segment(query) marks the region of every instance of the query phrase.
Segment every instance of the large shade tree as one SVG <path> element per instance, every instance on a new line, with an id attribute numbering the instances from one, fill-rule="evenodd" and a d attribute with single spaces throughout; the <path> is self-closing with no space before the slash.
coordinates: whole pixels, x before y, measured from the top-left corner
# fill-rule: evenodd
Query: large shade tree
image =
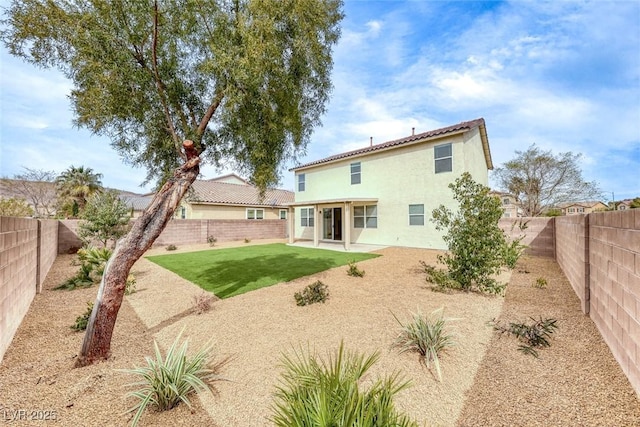
<path id="1" fill-rule="evenodd" d="M 504 163 L 502 167 L 495 169 L 493 175 L 499 187 L 515 196 L 521 204 L 525 216 L 539 216 L 545 211 L 567 202 L 589 201 L 602 195 L 597 183 L 584 181 L 579 164 L 580 154 L 574 154 L 570 152 L 561 153 L 554 155 L 551 150 L 545 151 L 533 144 L 525 151 L 515 151 L 516 157 Z"/>
<path id="2" fill-rule="evenodd" d="M 40 66 L 59 68 L 74 83 L 71 98 L 76 124 L 87 128 L 99 135 L 106 135 L 128 164 L 146 167 L 148 179 L 162 183 L 153 200 L 128 234 L 120 240 L 105 270 L 77 364 L 84 365 L 108 357 L 113 329 L 131 266 L 149 248 L 168 222 L 184 194 L 198 175 L 200 161 L 226 162 L 250 177 L 262 189 L 278 181 L 278 165 L 306 146 L 314 126 L 319 124 L 331 90 L 332 48 L 339 38 L 342 0 L 65 0 L 14 0 L 7 10 L 2 37 L 10 52 Z"/>

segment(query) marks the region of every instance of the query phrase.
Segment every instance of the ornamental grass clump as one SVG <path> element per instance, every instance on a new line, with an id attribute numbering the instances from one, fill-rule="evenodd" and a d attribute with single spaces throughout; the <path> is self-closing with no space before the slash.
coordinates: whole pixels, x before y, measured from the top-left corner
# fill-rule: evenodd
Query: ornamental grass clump
<path id="1" fill-rule="evenodd" d="M 558 327 L 556 318 L 548 318 L 544 319 L 541 317 L 537 320 L 532 317 L 529 318 L 534 322 L 530 324 L 514 322 L 510 322 L 508 326 L 503 326 L 494 321 L 494 329 L 502 334 L 509 333 L 517 337 L 521 342 L 518 348 L 522 353 L 531 355 L 538 359 L 539 355 L 536 349 L 541 348 L 550 347 L 549 339 Z"/>
<path id="2" fill-rule="evenodd" d="M 155 358 L 145 356 L 146 366 L 137 367 L 120 371 L 139 376 L 139 381 L 129 384 L 138 388 L 130 392 L 125 396 L 137 398 L 138 402 L 127 412 L 136 412 L 132 421 L 132 426 L 136 426 L 146 408 L 151 406 L 160 411 L 168 410 L 183 402 L 191 409 L 189 395 L 194 391 L 198 393 L 204 392 L 211 393 L 210 381 L 219 379 L 216 367 L 211 365 L 213 344 L 207 344 L 191 357 L 187 357 L 188 341 L 186 340 L 179 346 L 182 330 L 168 350 L 164 358 L 156 341 L 154 339 Z"/>
<path id="3" fill-rule="evenodd" d="M 449 348 L 455 345 L 453 334 L 449 332 L 447 325 L 448 322 L 455 319 L 443 318 L 443 309 L 441 308 L 432 312 L 429 316 L 423 315 L 419 312 L 411 315 L 413 316 L 413 320 L 404 325 L 394 314 L 394 317 L 402 328 L 393 345 L 399 348 L 401 353 L 408 352 L 417 352 L 422 355 L 425 365 L 430 369 L 433 363 L 438 380 L 442 382 L 442 375 L 439 360 L 439 356 Z"/>
<path id="4" fill-rule="evenodd" d="M 393 400 L 397 393 L 408 387 L 409 383 L 401 380 L 397 373 L 376 381 L 364 390 L 359 382 L 379 357 L 378 353 L 368 356 L 345 351 L 342 342 L 337 353 L 325 360 L 316 355 L 297 352 L 292 356 L 283 355 L 283 366 L 285 370 L 276 391 L 271 420 L 277 427 L 304 426 L 338 426 L 361 427 L 381 426 L 418 427 L 416 423 L 396 409 Z"/>

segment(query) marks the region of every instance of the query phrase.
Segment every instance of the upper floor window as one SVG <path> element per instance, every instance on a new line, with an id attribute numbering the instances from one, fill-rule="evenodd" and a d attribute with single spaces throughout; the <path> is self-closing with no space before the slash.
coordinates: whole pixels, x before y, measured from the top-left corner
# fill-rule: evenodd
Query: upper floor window
<path id="1" fill-rule="evenodd" d="M 584 208 L 582 207 L 578 208 L 577 207 L 577 212 L 582 213 L 584 212 Z"/>
<path id="2" fill-rule="evenodd" d="M 365 206 L 355 206 L 353 210 L 354 214 L 354 228 L 377 228 L 377 205 L 367 205 Z"/>
<path id="3" fill-rule="evenodd" d="M 299 174 L 298 177 L 298 191 L 301 192 L 305 191 L 305 174 Z"/>
<path id="4" fill-rule="evenodd" d="M 569 208 L 568 211 L 569 213 L 573 213 L 575 212 L 575 208 Z"/>
<path id="5" fill-rule="evenodd" d="M 503 201 L 503 205 L 510 205 L 510 199 L 508 198 L 504 198 Z"/>
<path id="6" fill-rule="evenodd" d="M 415 204 L 413 205 L 409 205 L 409 225 L 418 225 L 420 226 L 424 225 L 424 204 Z"/>
<path id="7" fill-rule="evenodd" d="M 448 143 L 434 147 L 435 169 L 435 173 L 448 172 L 452 172 L 452 144 Z"/>
<path id="8" fill-rule="evenodd" d="M 301 211 L 301 226 L 304 227 L 313 227 L 314 225 L 314 209 L 312 208 L 302 208 Z"/>
<path id="9" fill-rule="evenodd" d="M 287 218 L 287 210 L 285 209 L 280 209 L 279 214 L 279 218 L 282 220 L 286 220 Z"/>
<path id="10" fill-rule="evenodd" d="M 624 205 L 620 205 L 618 208 L 618 210 L 626 210 L 626 206 Z"/>
<path id="11" fill-rule="evenodd" d="M 247 209 L 246 212 L 246 218 L 252 220 L 256 219 L 260 220 L 264 219 L 264 210 L 262 209 Z"/>
<path id="12" fill-rule="evenodd" d="M 186 208 L 183 206 L 181 206 L 180 211 L 180 218 L 182 219 L 186 219 Z"/>
<path id="13" fill-rule="evenodd" d="M 351 177 L 351 184 L 360 184 L 361 182 L 361 165 L 360 161 L 355 163 L 351 163 L 350 167 Z"/>

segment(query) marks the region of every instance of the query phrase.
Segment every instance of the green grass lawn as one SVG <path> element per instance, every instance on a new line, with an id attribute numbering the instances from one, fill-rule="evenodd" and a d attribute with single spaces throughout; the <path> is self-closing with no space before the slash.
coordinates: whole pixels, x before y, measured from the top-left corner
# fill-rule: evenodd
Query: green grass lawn
<path id="1" fill-rule="evenodd" d="M 225 249 L 209 250 L 177 254 L 150 256 L 146 258 L 211 292 L 220 298 L 227 298 L 261 288 L 288 281 L 347 264 L 353 260 L 357 262 L 373 258 L 380 255 L 365 253 L 349 253 L 327 250 L 293 247 L 282 244 L 267 244 Z"/>

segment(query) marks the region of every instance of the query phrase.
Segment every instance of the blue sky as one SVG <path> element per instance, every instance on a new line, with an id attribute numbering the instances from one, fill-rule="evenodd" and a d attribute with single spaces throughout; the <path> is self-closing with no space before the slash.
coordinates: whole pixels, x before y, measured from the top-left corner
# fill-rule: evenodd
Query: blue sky
<path id="1" fill-rule="evenodd" d="M 486 121 L 493 161 L 497 167 L 533 143 L 555 153 L 569 151 L 582 154 L 581 165 L 585 179 L 599 182 L 604 200 L 617 199 L 640 196 L 640 1 L 547 2 L 397 1 L 346 1 L 341 41 L 335 49 L 332 98 L 321 127 L 317 128 L 300 163 L 368 145 L 371 136 L 375 144 L 410 135 L 412 127 L 421 132 L 484 116 Z M 72 165 L 85 165 L 103 174 L 103 185 L 140 193 L 145 173 L 124 164 L 105 139 L 94 137 L 85 130 L 74 129 L 67 96 L 72 86 L 56 71 L 37 69 L 10 56 L 2 46 L 1 55 L 0 175 L 9 177 L 21 171 L 21 166 L 60 172 Z M 282 188 L 294 189 L 290 163 L 282 168 Z M 204 179 L 228 172 L 208 167 L 203 168 Z"/>

